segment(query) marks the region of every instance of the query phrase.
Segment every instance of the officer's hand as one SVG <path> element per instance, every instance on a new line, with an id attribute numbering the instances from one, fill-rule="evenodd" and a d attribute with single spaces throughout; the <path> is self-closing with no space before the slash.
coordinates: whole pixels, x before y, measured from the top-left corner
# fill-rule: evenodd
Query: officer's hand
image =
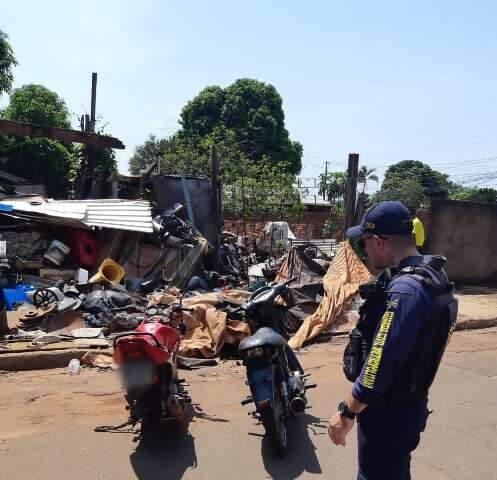
<path id="1" fill-rule="evenodd" d="M 346 418 L 342 416 L 337 412 L 329 421 L 328 429 L 328 433 L 331 440 L 335 445 L 340 445 L 345 446 L 346 444 L 345 439 L 347 434 L 352 428 L 354 424 L 355 420 Z"/>

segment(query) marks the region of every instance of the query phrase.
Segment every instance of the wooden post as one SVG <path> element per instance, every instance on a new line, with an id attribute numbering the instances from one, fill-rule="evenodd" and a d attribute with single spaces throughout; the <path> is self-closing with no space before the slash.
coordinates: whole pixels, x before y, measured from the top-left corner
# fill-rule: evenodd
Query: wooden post
<path id="1" fill-rule="evenodd" d="M 221 192 L 219 174 L 219 162 L 217 154 L 217 148 L 215 144 L 212 144 L 210 150 L 211 176 L 211 200 L 213 220 L 212 226 L 213 230 L 212 240 L 215 248 L 219 245 L 219 238 L 222 227 L 222 213 Z"/>
<path id="2" fill-rule="evenodd" d="M 347 181 L 345 201 L 345 229 L 349 228 L 355 224 L 356 200 L 357 183 L 359 159 L 359 154 L 354 153 L 350 153 L 348 159 Z"/>
<path id="3" fill-rule="evenodd" d="M 86 198 L 98 198 L 100 195 L 100 188 L 96 188 L 95 182 L 97 182 L 96 167 L 98 151 L 89 145 L 86 150 L 87 158 L 87 166 L 90 179 L 91 178 L 89 191 L 84 193 Z M 96 119 L 96 95 L 97 77 L 97 73 L 93 72 L 92 75 L 91 101 L 91 105 L 89 121 L 87 121 L 85 126 L 88 132 L 95 133 Z"/>
<path id="4" fill-rule="evenodd" d="M 323 195 L 322 195 L 324 200 L 327 200 L 327 184 L 328 166 L 329 161 L 325 161 L 325 171 L 323 191 Z"/>
<path id="5" fill-rule="evenodd" d="M 91 132 L 95 133 L 96 119 L 96 100 L 97 78 L 97 73 L 93 72 L 92 75 L 92 79 L 91 102 L 90 123 L 89 127 Z"/>

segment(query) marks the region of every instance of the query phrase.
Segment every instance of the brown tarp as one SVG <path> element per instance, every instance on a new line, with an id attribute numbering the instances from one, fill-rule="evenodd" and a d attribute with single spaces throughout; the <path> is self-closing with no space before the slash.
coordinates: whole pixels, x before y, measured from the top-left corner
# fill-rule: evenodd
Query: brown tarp
<path id="1" fill-rule="evenodd" d="M 183 312 L 183 319 L 187 330 L 181 341 L 179 352 L 182 357 L 205 358 L 215 358 L 225 343 L 236 344 L 246 337 L 250 335 L 250 328 L 245 322 L 227 319 L 227 313 L 217 310 L 217 307 L 223 304 L 225 300 L 243 304 L 251 293 L 239 290 L 230 290 L 232 291 L 208 293 L 184 299 L 182 303 L 184 307 L 193 308 L 194 312 Z M 163 298 L 165 304 L 170 303 L 166 295 L 160 294 L 153 294 L 148 299 L 160 303 Z"/>
<path id="2" fill-rule="evenodd" d="M 324 284 L 324 297 L 315 313 L 306 318 L 294 337 L 288 342 L 293 349 L 299 348 L 307 341 L 317 336 L 330 328 L 337 329 L 347 323 L 348 318 L 347 314 L 350 308 L 353 297 L 357 293 L 359 285 L 366 282 L 371 278 L 371 274 L 357 256 L 348 242 L 342 242 L 323 280 Z"/>

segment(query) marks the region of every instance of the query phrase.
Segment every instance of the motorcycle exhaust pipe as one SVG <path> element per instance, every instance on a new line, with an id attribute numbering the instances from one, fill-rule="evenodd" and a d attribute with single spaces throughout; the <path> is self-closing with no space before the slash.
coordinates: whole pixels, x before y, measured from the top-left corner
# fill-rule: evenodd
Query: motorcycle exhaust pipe
<path id="1" fill-rule="evenodd" d="M 307 400 L 306 397 L 300 395 L 295 397 L 290 401 L 290 407 L 291 411 L 295 414 L 303 413 L 307 404 Z"/>

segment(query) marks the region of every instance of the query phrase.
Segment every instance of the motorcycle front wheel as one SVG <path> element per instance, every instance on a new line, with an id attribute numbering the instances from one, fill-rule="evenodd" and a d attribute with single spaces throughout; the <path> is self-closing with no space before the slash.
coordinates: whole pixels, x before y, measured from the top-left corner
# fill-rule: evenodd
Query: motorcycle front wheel
<path id="1" fill-rule="evenodd" d="M 272 408 L 268 408 L 261 412 L 260 413 L 262 423 L 265 429 L 267 438 L 272 449 L 278 456 L 282 457 L 288 452 L 287 421 L 282 402 L 280 388 L 277 388 L 274 397 L 274 404 Z"/>

